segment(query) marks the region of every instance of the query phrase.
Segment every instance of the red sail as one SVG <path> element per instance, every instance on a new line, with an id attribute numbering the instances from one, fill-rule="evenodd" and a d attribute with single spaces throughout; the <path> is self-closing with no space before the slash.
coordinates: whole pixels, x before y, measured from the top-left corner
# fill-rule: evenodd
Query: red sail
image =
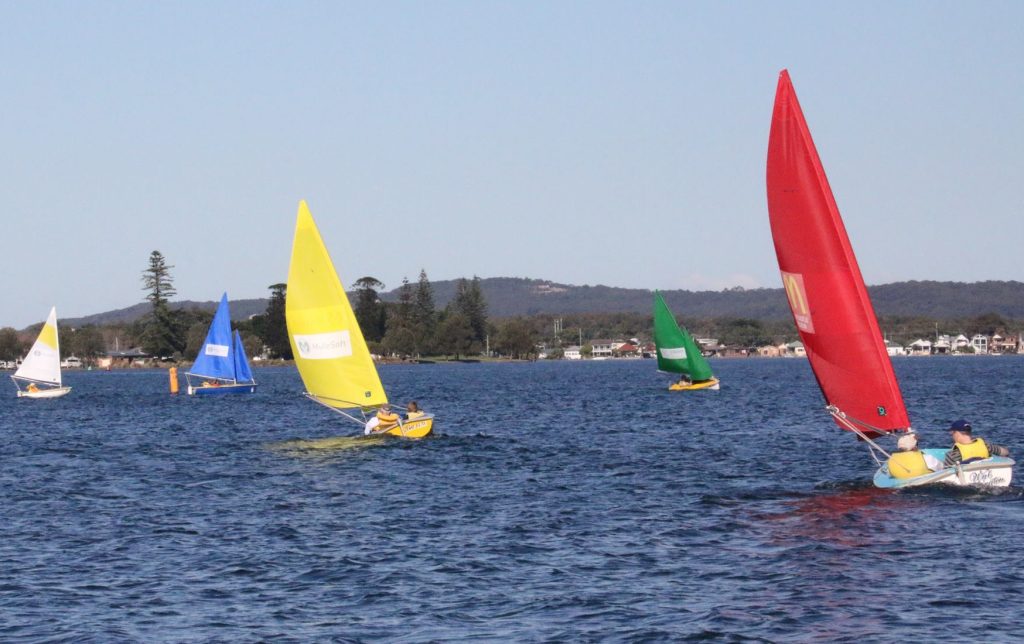
<path id="1" fill-rule="evenodd" d="M 837 206 L 787 72 L 780 73 L 773 114 L 767 157 L 767 196 L 770 222 L 783 282 L 795 320 L 812 367 L 827 402 L 868 427 L 886 431 L 908 428 L 909 421 L 903 399 L 860 271 Z M 839 426 L 848 429 L 839 418 Z"/>

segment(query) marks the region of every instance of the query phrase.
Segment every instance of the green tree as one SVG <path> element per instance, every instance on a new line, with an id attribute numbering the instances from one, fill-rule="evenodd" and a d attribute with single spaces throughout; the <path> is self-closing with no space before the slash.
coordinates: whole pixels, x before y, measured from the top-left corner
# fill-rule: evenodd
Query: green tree
<path id="1" fill-rule="evenodd" d="M 978 334 L 990 336 L 1001 330 L 1006 330 L 1008 323 L 1003 317 L 996 313 L 990 312 L 975 317 L 969 320 L 966 325 L 966 330 L 969 337 Z"/>
<path id="2" fill-rule="evenodd" d="M 386 328 L 386 309 L 379 297 L 379 290 L 383 289 L 385 285 L 374 277 L 366 276 L 357 280 L 352 287 L 355 291 L 355 301 L 354 312 L 361 329 L 366 340 L 371 343 L 378 342 L 383 338 Z"/>
<path id="3" fill-rule="evenodd" d="M 194 361 L 202 348 L 211 323 L 213 316 L 211 313 L 206 321 L 201 320 L 193 322 L 188 328 L 186 335 L 186 345 L 183 352 L 184 358 L 189 361 Z"/>
<path id="4" fill-rule="evenodd" d="M 0 330 L 0 360 L 5 361 L 14 361 L 22 357 L 24 349 L 16 331 L 10 327 L 5 327 Z"/>
<path id="5" fill-rule="evenodd" d="M 479 345 L 473 337 L 473 330 L 467 318 L 458 312 L 445 316 L 444 320 L 439 324 L 437 332 L 437 342 L 438 348 L 444 355 L 453 355 L 457 358 L 466 355 L 479 352 Z"/>
<path id="6" fill-rule="evenodd" d="M 472 280 L 460 279 L 456 287 L 456 294 L 450 307 L 453 311 L 462 315 L 466 318 L 472 330 L 474 340 L 480 343 L 484 343 L 487 333 L 487 305 L 481 289 L 479 277 L 475 276 Z"/>
<path id="7" fill-rule="evenodd" d="M 381 348 L 384 353 L 389 354 L 396 354 L 402 357 L 406 357 L 413 354 L 416 348 L 416 338 L 408 326 L 389 325 L 388 330 L 381 342 Z"/>
<path id="8" fill-rule="evenodd" d="M 142 337 L 143 349 L 151 355 L 159 357 L 176 355 L 184 349 L 184 338 L 176 319 L 170 310 L 168 298 L 176 294 L 170 271 L 174 266 L 168 266 L 162 254 L 155 249 L 150 255 L 149 266 L 143 273 L 142 279 L 144 284 L 143 290 L 148 292 L 145 299 L 152 304 L 152 311 L 145 321 Z"/>
<path id="9" fill-rule="evenodd" d="M 286 295 L 287 285 L 282 282 L 268 286 L 271 292 L 265 314 L 261 318 L 260 322 L 253 326 L 259 327 L 259 334 L 271 358 L 278 359 L 291 360 L 293 356 L 288 334 L 286 319 Z"/>
<path id="10" fill-rule="evenodd" d="M 77 356 L 87 363 L 93 363 L 97 358 L 105 353 L 106 347 L 101 330 L 92 324 L 78 329 L 73 329 L 69 327 L 60 327 L 60 342 L 62 358 Z"/>
<path id="11" fill-rule="evenodd" d="M 247 356 L 251 361 L 254 357 L 262 354 L 264 347 L 263 341 L 259 336 L 240 332 L 242 339 L 242 343 Z"/>
<path id="12" fill-rule="evenodd" d="M 412 324 L 410 329 L 415 339 L 415 351 L 419 354 L 427 354 L 433 352 L 437 325 L 437 316 L 433 294 L 433 288 L 424 269 L 421 269 L 412 304 Z"/>
<path id="13" fill-rule="evenodd" d="M 511 319 L 503 322 L 498 328 L 494 344 L 496 350 L 515 359 L 528 357 L 536 353 L 535 339 L 531 330 L 525 321 L 521 319 Z"/>

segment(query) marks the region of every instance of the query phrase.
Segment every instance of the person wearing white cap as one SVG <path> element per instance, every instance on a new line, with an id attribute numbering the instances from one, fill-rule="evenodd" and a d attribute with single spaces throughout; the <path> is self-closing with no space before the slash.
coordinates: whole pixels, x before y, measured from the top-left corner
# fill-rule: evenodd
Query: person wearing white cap
<path id="1" fill-rule="evenodd" d="M 890 475 L 899 479 L 911 478 L 924 475 L 944 468 L 937 458 L 918 450 L 917 434 L 909 433 L 900 437 L 897 443 L 898 452 L 893 453 L 888 460 L 887 464 Z"/>

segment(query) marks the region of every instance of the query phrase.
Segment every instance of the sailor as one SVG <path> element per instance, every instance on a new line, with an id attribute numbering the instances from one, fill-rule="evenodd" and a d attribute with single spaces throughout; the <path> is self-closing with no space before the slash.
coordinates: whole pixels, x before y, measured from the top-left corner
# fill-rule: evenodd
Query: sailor
<path id="1" fill-rule="evenodd" d="M 972 436 L 972 426 L 968 421 L 961 419 L 953 422 L 949 430 L 954 442 L 953 448 L 945 454 L 944 464 L 947 468 L 959 463 L 967 463 L 988 458 L 992 455 L 1009 456 L 1009 450 L 1005 447 L 988 443 L 982 438 Z"/>
<path id="2" fill-rule="evenodd" d="M 364 434 L 367 435 L 374 433 L 384 432 L 393 427 L 399 423 L 399 416 L 391 410 L 390 405 L 385 404 L 380 407 L 375 415 L 369 419 L 364 427 Z"/>
<path id="3" fill-rule="evenodd" d="M 33 393 L 39 392 L 39 388 L 34 382 L 30 382 L 26 388 L 28 392 Z"/>
<path id="4" fill-rule="evenodd" d="M 909 433 L 900 437 L 897 443 L 898 452 L 893 453 L 887 461 L 887 467 L 891 476 L 898 479 L 912 478 L 943 469 L 943 465 L 935 457 L 918 450 L 918 442 L 916 434 Z"/>
<path id="5" fill-rule="evenodd" d="M 410 401 L 407 405 L 406 412 L 407 410 L 407 420 L 413 420 L 424 416 L 424 412 L 420 410 L 416 401 Z"/>

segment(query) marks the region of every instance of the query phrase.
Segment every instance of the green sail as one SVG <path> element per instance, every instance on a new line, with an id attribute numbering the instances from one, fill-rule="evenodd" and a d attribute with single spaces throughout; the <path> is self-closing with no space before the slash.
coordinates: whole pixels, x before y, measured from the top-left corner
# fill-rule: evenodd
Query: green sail
<path id="1" fill-rule="evenodd" d="M 711 369 L 691 335 L 679 327 L 674 316 L 667 306 L 661 294 L 655 290 L 654 309 L 654 338 L 656 347 L 658 367 L 661 371 L 688 375 L 694 382 L 712 379 L 713 375 Z"/>

